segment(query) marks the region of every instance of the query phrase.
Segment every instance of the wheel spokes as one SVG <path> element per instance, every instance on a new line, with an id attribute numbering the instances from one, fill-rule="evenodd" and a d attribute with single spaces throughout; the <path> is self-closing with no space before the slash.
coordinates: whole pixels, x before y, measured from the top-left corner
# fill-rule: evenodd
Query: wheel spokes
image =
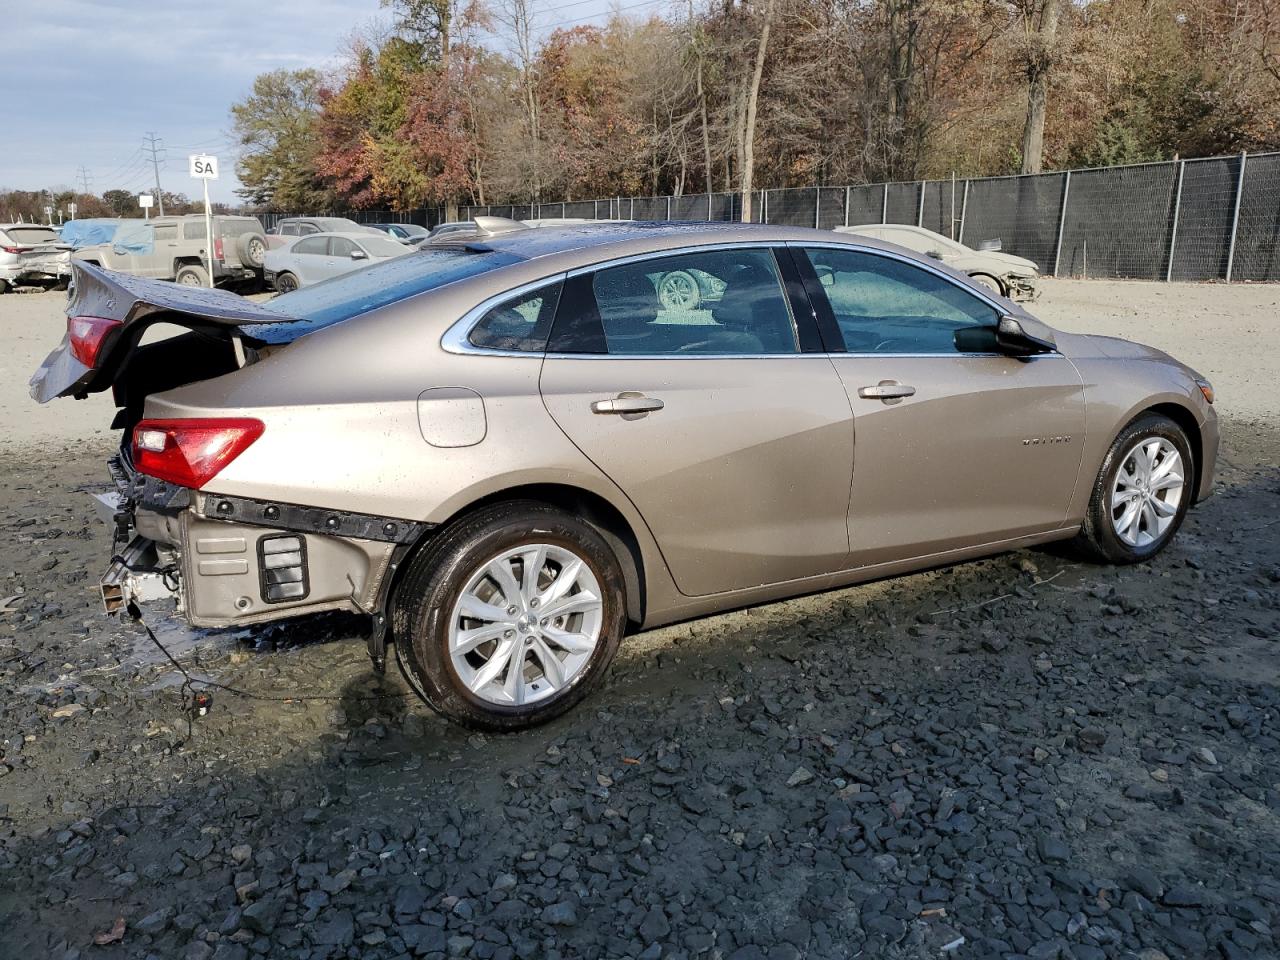
<path id="1" fill-rule="evenodd" d="M 451 647 L 452 652 L 456 655 L 464 655 L 471 652 L 484 643 L 502 638 L 504 633 L 512 629 L 511 623 L 496 623 L 485 626 L 458 632 Z"/>

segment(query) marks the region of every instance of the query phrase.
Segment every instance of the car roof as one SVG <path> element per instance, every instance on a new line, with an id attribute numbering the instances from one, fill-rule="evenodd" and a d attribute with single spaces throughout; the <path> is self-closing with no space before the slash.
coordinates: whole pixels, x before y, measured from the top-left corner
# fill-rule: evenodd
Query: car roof
<path id="1" fill-rule="evenodd" d="M 856 245 L 896 251 L 897 247 L 875 239 L 804 227 L 724 222 L 606 221 L 588 221 L 575 225 L 530 228 L 476 239 L 457 244 L 475 249 L 502 251 L 526 259 L 556 256 L 570 266 L 585 265 L 613 258 L 673 249 L 728 243 L 775 243 L 788 241 Z"/>
<path id="2" fill-rule="evenodd" d="M 366 241 L 380 235 L 369 231 L 322 231 L 295 238 L 298 240 L 303 240 L 316 238 L 339 237 L 353 240 L 354 241 Z"/>

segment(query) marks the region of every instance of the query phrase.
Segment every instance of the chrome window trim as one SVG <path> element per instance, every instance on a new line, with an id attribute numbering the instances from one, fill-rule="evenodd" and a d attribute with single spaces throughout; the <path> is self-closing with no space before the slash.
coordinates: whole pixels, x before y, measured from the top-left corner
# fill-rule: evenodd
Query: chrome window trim
<path id="1" fill-rule="evenodd" d="M 1065 356 L 1056 348 L 1051 352 L 1016 358 L 1000 353 L 948 353 L 802 352 L 775 354 L 596 354 L 503 350 L 477 347 L 469 342 L 470 329 L 492 308 L 544 286 L 601 270 L 633 263 L 706 251 L 742 249 L 765 249 L 776 254 L 777 248 L 818 248 L 858 252 L 894 259 L 927 271 L 952 284 L 990 306 L 1000 317 L 1007 313 L 1003 306 L 979 290 L 974 289 L 928 264 L 911 257 L 854 242 L 823 240 L 812 241 L 780 240 L 735 241 L 712 244 L 695 244 L 600 261 L 543 277 L 490 296 L 466 312 L 445 331 L 440 342 L 442 349 L 451 354 L 475 356 L 510 357 L 540 356 L 549 359 L 614 360 L 741 360 L 745 359 L 875 357 L 890 359 L 961 358 L 1001 358 L 1021 361 Z M 840 234 L 851 238 L 857 234 Z"/>
<path id="2" fill-rule="evenodd" d="M 784 243 L 801 251 L 812 248 L 852 251 L 895 260 L 923 270 L 947 282 L 991 307 L 997 313 L 997 319 L 1010 314 L 1003 305 L 989 296 L 985 288 L 978 289 L 980 285 L 971 286 L 925 262 L 895 252 L 856 243 L 838 243 L 822 240 L 812 242 L 788 240 Z M 919 354 L 914 353 L 898 354 L 855 353 L 847 352 L 842 355 L 873 356 L 1007 356 L 1003 354 L 977 354 L 957 351 L 953 353 Z M 1056 347 L 1050 353 L 1030 355 L 1034 357 L 1062 355 Z M 843 234 L 854 238 L 858 234 Z"/>
<path id="3" fill-rule="evenodd" d="M 546 356 L 545 350 L 535 351 L 501 350 L 494 348 L 476 346 L 470 342 L 469 337 L 473 327 L 492 309 L 509 300 L 518 298 L 536 290 L 567 279 L 567 273 L 560 272 L 509 289 L 486 299 L 466 312 L 445 331 L 440 342 L 442 349 L 451 354 L 474 356 L 518 357 Z"/>

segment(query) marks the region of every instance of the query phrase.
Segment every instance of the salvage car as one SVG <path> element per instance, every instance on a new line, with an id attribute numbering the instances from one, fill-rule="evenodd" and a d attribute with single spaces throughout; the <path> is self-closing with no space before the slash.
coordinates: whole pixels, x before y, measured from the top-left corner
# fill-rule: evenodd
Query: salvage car
<path id="1" fill-rule="evenodd" d="M 215 285 L 258 281 L 262 279 L 266 245 L 260 222 L 255 217 L 220 215 L 212 216 L 213 245 L 212 258 L 208 254 L 208 227 L 204 214 L 190 214 L 121 221 L 108 241 L 78 247 L 71 255 L 72 262 L 84 262 L 141 277 L 168 280 L 191 286 L 208 286 L 211 266 Z"/>
<path id="2" fill-rule="evenodd" d="M 1211 492 L 1219 435 L 1210 383 L 1160 351 L 1116 338 L 1060 333 L 945 263 L 867 238 L 778 225 L 637 223 L 515 231 L 469 245 L 423 249 L 259 304 L 221 292 L 154 283 L 77 263 L 66 336 L 30 381 L 37 402 L 113 389 L 123 441 L 109 468 L 117 489 L 108 501 L 117 541 L 101 589 L 109 611 L 159 593 L 178 596 L 190 625 L 229 628 L 336 609 L 369 615 L 368 652 L 380 669 L 390 639 L 410 685 L 437 711 L 463 724 L 502 731 L 555 718 L 599 686 L 627 631 L 1054 541 L 1068 541 L 1094 560 L 1125 564 L 1149 560 L 1170 544 L 1190 507 Z M 651 277 L 700 270 L 724 284 L 717 303 L 699 312 L 664 308 Z M 158 341 L 144 334 L 161 322 L 190 332 Z"/>
<path id="3" fill-rule="evenodd" d="M 1016 301 L 1028 302 L 1038 298 L 1039 267 L 1034 261 L 1000 252 L 1000 240 L 985 241 L 977 250 L 922 227 L 902 224 L 869 224 L 834 228 L 839 232 L 865 236 L 890 242 L 941 261 L 965 273 L 991 290 Z"/>
<path id="4" fill-rule="evenodd" d="M 430 237 L 430 232 L 426 227 L 411 223 L 371 223 L 363 225 L 378 230 L 406 243 L 418 243 Z"/>
<path id="5" fill-rule="evenodd" d="M 275 222 L 265 233 L 269 249 L 287 245 L 293 237 L 313 235 L 320 232 L 357 233 L 382 232 L 371 226 L 360 224 L 353 220 L 341 217 L 286 217 Z"/>
<path id="6" fill-rule="evenodd" d="M 16 285 L 53 286 L 67 281 L 70 275 L 69 259 L 70 245 L 63 242 L 53 228 L 44 225 L 16 223 L 12 224 L 0 224 L 0 294 L 7 292 Z"/>
<path id="7" fill-rule="evenodd" d="M 370 232 L 357 233 L 321 233 L 299 238 L 284 247 L 269 250 L 265 259 L 265 279 L 278 293 L 289 293 L 301 287 L 327 280 L 380 261 L 409 254 L 414 248 L 390 237 Z"/>

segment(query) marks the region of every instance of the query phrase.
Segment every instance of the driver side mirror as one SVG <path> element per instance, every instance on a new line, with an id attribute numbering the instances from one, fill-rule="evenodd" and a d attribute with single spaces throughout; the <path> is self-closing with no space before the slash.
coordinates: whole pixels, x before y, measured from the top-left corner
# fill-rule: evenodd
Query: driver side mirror
<path id="1" fill-rule="evenodd" d="M 350 257 L 353 260 L 363 260 L 368 259 L 368 254 L 362 250 L 357 249 L 351 252 Z"/>
<path id="2" fill-rule="evenodd" d="M 1052 342 L 1027 333 L 1019 320 L 1011 316 L 1001 316 L 996 329 L 996 344 L 999 351 L 1009 356 L 1026 357 L 1051 352 L 1056 348 Z"/>

